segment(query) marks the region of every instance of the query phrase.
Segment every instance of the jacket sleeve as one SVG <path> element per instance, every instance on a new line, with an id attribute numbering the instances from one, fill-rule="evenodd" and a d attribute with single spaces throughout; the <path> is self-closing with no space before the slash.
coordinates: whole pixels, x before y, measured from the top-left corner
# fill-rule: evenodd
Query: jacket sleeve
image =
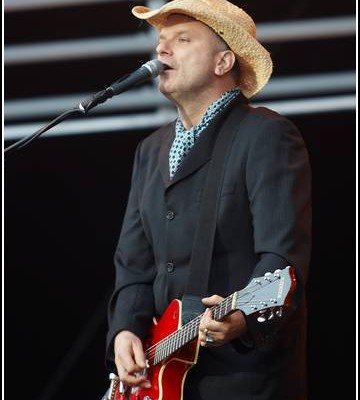
<path id="1" fill-rule="evenodd" d="M 288 319 L 304 300 L 304 288 L 308 273 L 311 248 L 311 173 L 308 153 L 303 138 L 295 126 L 287 119 L 277 115 L 260 121 L 257 132 L 250 138 L 246 174 L 248 194 L 253 223 L 255 251 L 259 256 L 259 261 L 255 267 L 252 277 L 259 277 L 278 268 L 282 269 L 288 265 L 294 268 L 297 282 L 296 290 L 293 296 L 292 306 L 287 309 L 287 315 L 280 319 L 276 318 L 264 323 L 259 323 L 254 316 L 247 318 L 249 330 L 253 337 L 263 338 L 267 336 L 271 337 Z"/>
<path id="2" fill-rule="evenodd" d="M 113 369 L 114 354 L 113 349 L 114 338 L 120 330 L 130 330 L 143 340 L 150 326 L 154 312 L 154 305 L 152 284 L 155 276 L 155 270 L 152 247 L 147 239 L 143 228 L 141 214 L 139 208 L 139 193 L 141 178 L 141 142 L 136 151 L 129 196 L 127 206 L 119 239 L 114 258 L 115 268 L 115 284 L 108 308 L 108 322 L 109 328 L 107 338 L 106 363 L 109 369 Z"/>

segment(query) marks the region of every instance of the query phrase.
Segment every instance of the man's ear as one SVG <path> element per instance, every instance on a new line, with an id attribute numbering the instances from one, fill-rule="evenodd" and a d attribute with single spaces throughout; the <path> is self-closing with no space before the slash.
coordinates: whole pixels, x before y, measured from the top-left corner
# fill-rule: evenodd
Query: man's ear
<path id="1" fill-rule="evenodd" d="M 227 72 L 231 71 L 236 61 L 236 58 L 234 53 L 230 50 L 226 50 L 218 53 L 218 59 L 215 68 L 215 75 L 220 76 L 224 76 Z"/>

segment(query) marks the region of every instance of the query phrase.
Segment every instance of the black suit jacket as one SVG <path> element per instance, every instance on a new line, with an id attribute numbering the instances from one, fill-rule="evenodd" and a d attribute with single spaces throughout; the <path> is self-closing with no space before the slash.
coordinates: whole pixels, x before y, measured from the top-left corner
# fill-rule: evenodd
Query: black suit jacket
<path id="1" fill-rule="evenodd" d="M 115 256 L 116 276 L 115 288 L 109 306 L 108 360 L 110 366 L 113 358 L 112 341 L 117 332 L 127 328 L 144 339 L 154 315 L 161 315 L 172 299 L 181 298 L 185 287 L 194 235 L 200 208 L 203 188 L 216 137 L 228 112 L 239 114 L 239 121 L 235 123 L 236 132 L 227 161 L 221 194 L 208 293 L 226 296 L 245 286 L 249 279 L 288 265 L 295 267 L 300 289 L 304 286 L 308 273 L 311 237 L 310 169 L 307 151 L 300 133 L 289 120 L 265 108 L 252 108 L 238 99 L 203 132 L 179 168 L 173 180 L 169 179 L 168 154 L 174 135 L 174 122 L 161 128 L 139 144 L 136 153 L 128 204 Z M 254 400 L 304 400 L 306 395 L 305 372 L 305 351 L 306 313 L 303 289 L 298 294 L 297 310 L 286 318 L 265 325 L 248 318 L 249 329 L 256 345 L 248 347 L 237 341 L 217 348 L 201 349 L 197 365 L 190 371 L 185 384 L 185 400 L 214 399 L 221 393 L 225 399 Z"/>

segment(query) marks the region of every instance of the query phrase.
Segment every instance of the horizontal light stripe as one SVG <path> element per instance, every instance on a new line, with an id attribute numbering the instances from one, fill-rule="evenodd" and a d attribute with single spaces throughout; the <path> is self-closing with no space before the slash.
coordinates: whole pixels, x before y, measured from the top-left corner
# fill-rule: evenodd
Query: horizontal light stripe
<path id="1" fill-rule="evenodd" d="M 262 42 L 275 42 L 294 41 L 305 40 L 324 39 L 356 35 L 356 18 L 352 16 L 342 16 L 342 17 L 301 20 L 292 20 L 276 23 L 269 22 L 267 23 L 258 24 L 257 33 L 257 38 Z"/>
<path id="2" fill-rule="evenodd" d="M 42 137 L 66 135 L 73 135 L 112 132 L 115 131 L 126 131 L 140 129 L 154 129 L 174 119 L 177 115 L 176 110 L 172 107 L 164 107 L 163 109 L 152 113 L 147 113 L 132 115 L 106 116 L 65 121 L 44 134 Z M 356 95 L 347 95 L 345 96 L 339 96 L 304 99 L 298 99 L 281 101 L 265 102 L 254 102 L 253 106 L 265 106 L 284 115 L 290 116 L 321 113 L 326 112 L 334 112 L 351 111 L 356 109 Z M 16 140 L 32 134 L 44 126 L 48 122 L 36 122 L 38 123 L 15 124 L 9 125 L 4 127 L 5 140 Z"/>
<path id="3" fill-rule="evenodd" d="M 44 62 L 62 60 L 80 59 L 96 57 L 117 56 L 131 54 L 137 54 L 150 53 L 155 46 L 156 40 L 156 36 L 152 29 L 147 32 L 130 35 L 76 39 L 48 42 L 9 45 L 4 47 L 4 64 L 9 65 L 40 62 Z M 306 20 L 299 20 L 283 22 L 275 22 L 258 24 L 258 38 L 263 42 L 286 42 L 300 40 L 308 40 L 323 39 L 355 35 L 356 31 L 356 19 L 352 16 L 346 16 L 344 17 L 329 18 Z"/>
<path id="4" fill-rule="evenodd" d="M 346 71 L 343 72 L 272 78 L 268 84 L 254 99 L 256 101 L 267 98 L 294 97 L 302 95 L 330 94 L 353 91 L 355 92 L 356 86 L 356 71 Z M 74 94 L 63 96 L 44 97 L 10 100 L 4 101 L 4 113 L 5 121 L 10 119 L 14 121 L 19 119 L 52 117 L 57 115 L 68 109 L 72 108 L 76 106 L 90 95 L 88 92 L 81 94 Z M 97 113 L 123 111 L 130 110 L 139 110 L 167 105 L 169 104 L 169 100 L 162 95 L 155 87 L 147 86 L 133 89 L 119 95 L 96 107 L 91 113 Z"/>
<path id="5" fill-rule="evenodd" d="M 27 11 L 35 9 L 54 8 L 59 8 L 91 4 L 97 4 L 117 2 L 126 1 L 130 0 L 59 0 L 5 0 L 4 7 L 4 12 L 12 12 Z"/>

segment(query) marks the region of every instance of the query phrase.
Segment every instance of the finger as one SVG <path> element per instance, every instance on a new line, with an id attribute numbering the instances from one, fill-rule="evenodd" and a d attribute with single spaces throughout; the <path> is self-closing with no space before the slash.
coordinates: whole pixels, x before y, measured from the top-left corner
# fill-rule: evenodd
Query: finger
<path id="1" fill-rule="evenodd" d="M 146 366 L 146 362 L 145 355 L 141 341 L 134 341 L 133 346 L 134 359 L 136 364 L 140 369 L 144 369 Z"/>
<path id="2" fill-rule="evenodd" d="M 199 340 L 200 342 L 204 342 L 205 344 L 205 342 L 207 331 L 206 327 L 205 329 L 201 330 L 199 330 Z"/>
<path id="3" fill-rule="evenodd" d="M 138 372 L 145 368 L 145 357 L 140 339 L 134 337 L 127 345 L 127 351 L 124 351 L 121 358 L 121 365 L 131 374 Z"/>
<path id="4" fill-rule="evenodd" d="M 117 368 L 118 376 L 121 381 L 124 381 L 125 376 L 126 378 L 127 373 L 124 367 L 118 362 L 115 363 Z"/>
<path id="5" fill-rule="evenodd" d="M 199 328 L 199 332 L 203 332 L 207 327 L 208 323 L 211 321 L 212 317 L 210 309 L 207 308 L 204 312 L 200 321 Z"/>
<path id="6" fill-rule="evenodd" d="M 212 317 L 210 309 L 206 309 L 200 321 L 199 328 L 199 337 L 200 345 L 205 346 L 206 344 L 206 337 L 208 333 L 209 329 L 208 330 L 209 321 L 210 323 Z"/>
<path id="7" fill-rule="evenodd" d="M 146 376 L 138 374 L 130 374 L 126 372 L 122 374 L 121 381 L 125 384 L 131 386 L 150 387 L 152 386 L 146 377 Z"/>
<path id="8" fill-rule="evenodd" d="M 137 373 L 133 374 L 128 372 L 122 365 L 118 363 L 117 366 L 118 374 L 119 378 L 124 384 L 132 386 L 138 386 L 148 388 L 152 387 L 151 386 L 151 384 L 146 377 L 147 376 L 140 374 L 142 373 Z"/>
<path id="9" fill-rule="evenodd" d="M 207 306 L 211 306 L 219 304 L 224 298 L 218 295 L 211 295 L 213 296 L 203 298 L 202 300 L 203 304 Z"/>
<path id="10" fill-rule="evenodd" d="M 199 326 L 199 337 L 200 341 L 204 342 L 207 336 L 214 338 L 215 342 L 218 344 L 222 342 L 227 329 L 227 324 L 221 321 L 217 321 L 212 318 L 212 313 L 210 309 L 206 309 L 206 310 L 202 319 Z"/>
<path id="11" fill-rule="evenodd" d="M 137 372 L 137 370 L 135 362 L 133 358 L 133 355 L 132 350 L 131 352 L 129 348 L 129 351 L 124 352 L 122 355 L 120 362 L 120 364 L 124 371 L 125 371 L 132 374 L 132 373 Z"/>

